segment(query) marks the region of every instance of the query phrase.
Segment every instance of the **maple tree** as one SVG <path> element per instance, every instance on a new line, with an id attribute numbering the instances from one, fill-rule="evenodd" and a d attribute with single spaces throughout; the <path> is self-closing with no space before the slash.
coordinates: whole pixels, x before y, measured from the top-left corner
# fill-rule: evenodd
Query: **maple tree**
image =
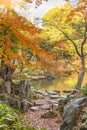
<path id="1" fill-rule="evenodd" d="M 43 60 L 42 61 L 42 56 L 44 56 L 47 60 L 50 57 L 51 59 L 51 55 L 49 55 L 49 51 L 48 53 L 42 49 L 41 49 L 39 44 L 40 40 L 40 38 L 38 36 L 41 30 L 39 29 L 38 29 L 24 18 L 20 16 L 18 16 L 18 14 L 11 9 L 10 10 L 5 8 L 6 9 L 2 9 L 0 13 L 0 48 L 0 53 L 1 65 L 0 72 L 1 78 L 2 76 L 5 81 L 11 80 L 12 74 L 18 65 L 18 63 L 21 63 L 21 66 L 30 66 L 32 68 L 37 68 L 42 65 L 45 59 Z M 36 60 L 38 61 L 34 61 L 35 60 Z M 34 63 L 35 62 L 35 66 Z"/>
<path id="2" fill-rule="evenodd" d="M 26 47 L 31 48 L 33 47 L 34 48 L 33 46 L 35 46 L 34 42 L 34 38 L 30 37 L 32 36 L 29 37 L 23 34 L 27 32 L 28 32 L 28 35 L 34 35 L 40 31 L 32 25 L 28 23 L 22 18 L 17 15 L 14 11 L 7 11 L 7 12 L 2 14 L 2 13 L 1 11 L 0 17 L 1 21 L 0 19 L 0 50 L 1 66 L 1 71 L 3 71 L 4 77 L 4 78 L 6 77 L 7 79 L 6 74 L 10 79 L 11 72 L 9 75 L 7 74 L 12 71 L 7 70 L 9 69 L 14 70 L 15 66 L 15 61 L 18 60 L 19 62 L 23 62 L 23 61 L 27 63 L 28 61 L 28 59 L 26 55 L 25 56 Z M 10 67 L 10 68 L 8 67 L 9 65 Z M 4 65 L 6 66 L 3 66 Z"/>
<path id="3" fill-rule="evenodd" d="M 52 51 L 48 51 L 49 46 L 44 46 L 48 49 L 44 51 L 42 51 L 42 50 L 36 41 L 39 41 L 34 39 L 35 37 L 31 36 L 38 32 L 38 29 L 37 29 L 33 26 L 27 23 L 27 21 L 22 18 L 18 17 L 18 16 L 15 12 L 13 13 L 10 11 L 5 12 L 7 7 L 9 11 L 10 8 L 11 10 L 12 5 L 14 5 L 19 4 L 21 7 L 21 1 L 12 1 L 14 0 L 8 1 L 6 4 L 6 0 L 2 1 L 4 2 L 0 1 L 2 6 L 3 5 L 6 7 L 3 11 L 1 11 L 1 32 L 1 45 L 0 56 L 5 65 L 9 64 L 12 67 L 10 68 L 14 68 L 15 65 L 14 64 L 16 58 L 19 62 L 24 64 L 25 63 L 29 65 L 29 64 L 33 67 L 46 66 L 46 67 L 50 66 L 49 68 L 53 66 L 54 66 L 53 68 L 52 71 L 56 70 L 54 68 L 55 66 L 59 66 L 60 62 L 59 64 L 56 62 L 52 60 L 52 55 L 51 56 Z M 58 13 L 55 13 L 55 20 L 53 20 L 57 23 L 61 21 L 60 28 L 58 27 L 60 26 L 56 26 L 58 31 L 58 36 L 60 34 L 61 34 L 61 38 L 60 36 L 59 39 L 56 40 L 60 40 L 62 38 L 67 37 L 68 41 L 71 41 L 72 43 L 71 39 L 68 39 L 72 36 L 72 32 L 76 36 L 72 38 L 76 41 L 76 45 L 77 47 L 77 42 L 79 42 L 79 41 L 76 37 L 80 38 L 82 35 L 84 29 L 82 26 L 80 30 L 79 28 L 80 33 L 77 33 L 78 28 L 81 26 L 81 18 L 80 20 L 78 16 L 76 20 L 74 19 L 70 19 L 74 17 L 76 11 L 81 13 L 81 11 L 80 11 L 82 8 L 78 6 L 80 8 L 73 8 L 75 9 L 71 11 L 71 7 L 69 7 L 67 11 L 68 13 L 63 9 L 61 9 L 61 11 L 62 15 L 67 17 L 66 15 L 67 13 L 69 17 L 67 19 L 68 29 L 65 25 L 65 23 L 64 23 L 66 18 L 64 17 L 60 17 L 61 15 L 59 17 Z M 35 56 L 38 60 L 38 65 L 36 62 L 35 66 L 30 64 L 29 60 L 34 53 Z M 60 50 L 60 54 L 62 54 L 62 52 L 65 56 L 67 52 L 67 49 L 63 48 L 65 49 Z M 35 4 L 39 6 L 41 4 L 42 0 L 37 0 Z M 72 24 L 76 22 L 75 28 L 71 27 L 70 27 Z M 58 50 L 59 48 L 55 46 L 53 49 L 54 50 Z M 70 34 L 68 36 L 67 34 L 67 30 L 70 30 Z M 25 2 L 33 2 L 31 1 L 25 0 Z M 58 17 L 60 18 L 58 22 L 56 19 Z M 72 20 L 71 25 L 69 27 L 70 22 L 70 20 Z M 82 16 L 81 14 L 82 22 L 83 20 Z M 78 50 L 75 47 L 76 51 Z M 60 8 L 58 11 L 60 12 Z M 22 62 L 24 59 L 24 63 Z M 51 60 L 52 62 L 51 63 L 51 65 L 50 62 Z M 59 32 L 63 32 L 61 33 L 59 33 Z M 69 13 L 70 10 L 70 15 Z M 80 48 L 78 51 L 79 52 Z M 77 25 L 77 29 L 76 27 Z M 50 29 L 52 29 L 51 27 Z M 82 40 L 81 38 L 80 40 Z M 15 54 L 16 52 L 16 56 Z M 28 37 L 29 36 L 31 37 Z M 10 42 L 7 42 L 8 41 Z M 15 44 L 12 44 L 13 43 Z M 80 44 L 79 45 L 80 47 Z M 9 62 L 10 61 L 12 62 Z"/>
<path id="4" fill-rule="evenodd" d="M 82 82 L 83 80 L 84 74 L 86 70 L 85 63 L 85 59 L 87 54 L 86 47 L 87 49 L 86 43 L 87 35 L 86 37 L 87 31 L 87 12 L 86 8 L 87 2 L 86 0 L 82 1 L 81 0 L 78 4 L 78 6 L 74 7 L 71 6 L 71 7 L 67 5 L 64 5 L 66 6 L 60 9 L 57 8 L 55 13 L 49 11 L 47 15 L 46 14 L 44 18 L 45 20 L 45 24 L 49 25 L 48 26 L 48 29 L 50 33 L 50 29 L 55 28 L 57 31 L 58 29 L 57 34 L 59 35 L 58 40 L 63 38 L 63 37 L 67 38 L 67 45 L 69 45 L 69 43 L 72 43 L 73 47 L 74 47 L 75 51 L 79 58 L 81 62 L 78 64 L 80 64 L 80 68 L 78 74 L 78 80 L 76 86 L 77 89 L 80 89 L 81 87 Z M 60 16 L 62 15 L 63 17 Z"/>

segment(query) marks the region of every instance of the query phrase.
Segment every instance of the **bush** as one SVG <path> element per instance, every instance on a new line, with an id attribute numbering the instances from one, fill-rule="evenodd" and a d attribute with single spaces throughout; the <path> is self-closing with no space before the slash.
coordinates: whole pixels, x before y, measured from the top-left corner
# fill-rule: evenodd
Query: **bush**
<path id="1" fill-rule="evenodd" d="M 84 87 L 83 85 L 83 88 L 81 89 L 83 94 L 86 95 L 87 95 L 87 82 Z"/>
<path id="2" fill-rule="evenodd" d="M 41 118 L 54 118 L 58 115 L 54 112 L 52 111 L 48 111 L 50 112 L 44 113 L 45 114 L 41 115 Z"/>
<path id="3" fill-rule="evenodd" d="M 6 101 L 7 99 L 7 95 L 5 94 L 0 94 L 0 100 L 2 101 Z"/>
<path id="4" fill-rule="evenodd" d="M 19 78 L 24 79 L 28 79 L 28 78 L 25 74 L 21 73 L 19 74 Z"/>
<path id="5" fill-rule="evenodd" d="M 33 100 L 38 99 L 39 99 L 39 95 L 34 92 L 32 92 L 32 99 L 35 99 Z"/>

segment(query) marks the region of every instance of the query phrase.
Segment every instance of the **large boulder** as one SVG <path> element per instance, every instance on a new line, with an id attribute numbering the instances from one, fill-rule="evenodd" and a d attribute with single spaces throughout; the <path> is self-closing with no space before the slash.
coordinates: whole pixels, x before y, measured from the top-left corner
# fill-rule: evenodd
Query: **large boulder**
<path id="1" fill-rule="evenodd" d="M 72 130 L 73 126 L 75 125 L 76 119 L 81 109 L 85 104 L 86 106 L 87 101 L 87 97 L 82 97 L 80 98 L 72 99 L 68 102 L 64 108 L 63 119 L 62 123 L 60 127 L 60 130 Z"/>

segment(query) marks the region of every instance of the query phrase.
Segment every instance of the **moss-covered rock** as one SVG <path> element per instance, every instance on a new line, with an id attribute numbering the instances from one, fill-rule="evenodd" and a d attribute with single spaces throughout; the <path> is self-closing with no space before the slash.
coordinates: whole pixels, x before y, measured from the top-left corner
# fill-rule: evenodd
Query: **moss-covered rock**
<path id="1" fill-rule="evenodd" d="M 31 93 L 32 99 L 39 99 L 39 95 L 37 93 L 33 92 Z"/>

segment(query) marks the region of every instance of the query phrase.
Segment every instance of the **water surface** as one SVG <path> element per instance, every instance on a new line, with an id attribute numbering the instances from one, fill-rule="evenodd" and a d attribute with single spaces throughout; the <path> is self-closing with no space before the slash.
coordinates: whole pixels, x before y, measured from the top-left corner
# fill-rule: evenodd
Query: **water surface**
<path id="1" fill-rule="evenodd" d="M 62 92 L 64 90 L 69 90 L 74 89 L 77 81 L 77 75 L 71 75 L 73 76 L 65 77 L 59 77 L 53 80 L 44 79 L 36 80 L 31 81 L 31 85 L 38 89 L 45 91 L 46 90 L 50 91 L 57 90 L 61 91 Z M 86 83 L 87 83 L 87 73 L 84 78 L 83 85 Z"/>

